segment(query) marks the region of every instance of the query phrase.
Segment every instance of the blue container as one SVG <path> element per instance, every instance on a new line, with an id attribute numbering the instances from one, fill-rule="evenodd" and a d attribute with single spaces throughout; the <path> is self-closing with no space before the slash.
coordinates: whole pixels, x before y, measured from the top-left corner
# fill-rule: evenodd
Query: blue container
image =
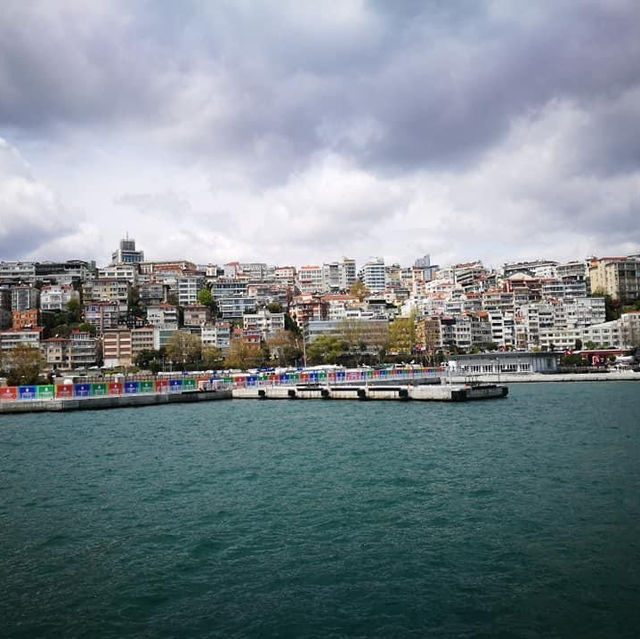
<path id="1" fill-rule="evenodd" d="M 74 397 L 88 397 L 90 394 L 90 384 L 85 383 L 83 384 L 73 384 L 74 393 Z"/>
<path id="2" fill-rule="evenodd" d="M 172 392 L 178 392 L 182 390 L 182 380 L 180 379 L 176 379 L 174 380 L 170 380 L 169 383 L 169 391 Z"/>
<path id="3" fill-rule="evenodd" d="M 18 387 L 18 395 L 19 399 L 36 399 L 36 385 L 25 385 Z"/>
<path id="4" fill-rule="evenodd" d="M 127 394 L 134 394 L 138 393 L 139 389 L 139 382 L 137 381 L 128 381 L 124 383 L 124 393 Z"/>

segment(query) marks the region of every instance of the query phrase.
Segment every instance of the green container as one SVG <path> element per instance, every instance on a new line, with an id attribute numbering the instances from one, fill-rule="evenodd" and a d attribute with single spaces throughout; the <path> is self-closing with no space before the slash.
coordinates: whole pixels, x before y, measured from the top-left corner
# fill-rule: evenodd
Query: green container
<path id="1" fill-rule="evenodd" d="M 54 385 L 38 385 L 36 388 L 36 395 L 37 399 L 53 399 L 54 395 Z"/>
<path id="2" fill-rule="evenodd" d="M 107 395 L 107 383 L 91 383 L 90 386 L 90 396 L 103 396 Z"/>
<path id="3" fill-rule="evenodd" d="M 194 390 L 196 387 L 196 382 L 195 378 L 187 377 L 182 379 L 182 389 L 185 390 Z"/>
<path id="4" fill-rule="evenodd" d="M 154 384 L 153 380 L 143 380 L 139 382 L 139 392 L 142 393 L 149 393 L 154 392 Z"/>

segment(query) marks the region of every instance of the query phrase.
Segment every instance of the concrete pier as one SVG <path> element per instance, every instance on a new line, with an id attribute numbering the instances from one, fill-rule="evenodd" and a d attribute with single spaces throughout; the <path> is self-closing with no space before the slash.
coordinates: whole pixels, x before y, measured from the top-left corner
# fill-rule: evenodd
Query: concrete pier
<path id="1" fill-rule="evenodd" d="M 54 412 L 119 408 L 196 402 L 226 399 L 231 399 L 232 395 L 230 390 L 218 390 L 214 391 L 192 391 L 176 393 L 156 393 L 62 399 L 27 400 L 5 401 L 0 402 L 0 414 L 9 414 L 39 412 Z"/>
<path id="2" fill-rule="evenodd" d="M 425 401 L 445 401 L 454 402 L 507 397 L 509 389 L 503 385 L 493 384 L 477 385 L 453 384 L 455 385 L 425 385 L 411 386 L 405 385 L 389 386 L 359 385 L 347 386 L 343 385 L 331 386 L 302 386 L 237 388 L 232 391 L 234 399 L 314 399 L 359 400 L 363 401 L 372 400 L 387 400 L 406 401 L 410 400 Z"/>

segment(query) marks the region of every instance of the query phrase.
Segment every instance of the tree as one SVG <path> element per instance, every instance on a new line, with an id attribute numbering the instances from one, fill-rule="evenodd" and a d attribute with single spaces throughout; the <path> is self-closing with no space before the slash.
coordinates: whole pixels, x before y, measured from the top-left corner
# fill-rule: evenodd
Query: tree
<path id="1" fill-rule="evenodd" d="M 154 375 L 162 369 L 162 364 L 165 357 L 165 348 L 163 346 L 158 350 L 142 350 L 137 356 L 134 363 L 139 369 L 150 370 Z"/>
<path id="2" fill-rule="evenodd" d="M 348 351 L 348 346 L 345 341 L 334 335 L 319 335 L 307 348 L 307 359 L 309 363 L 313 365 L 326 364 L 335 364 L 341 356 L 345 355 Z"/>
<path id="3" fill-rule="evenodd" d="M 389 326 L 389 351 L 401 354 L 411 354 L 415 341 L 415 327 L 413 317 L 408 318 L 396 318 Z"/>
<path id="4" fill-rule="evenodd" d="M 214 370 L 220 368 L 225 360 L 222 351 L 216 347 L 207 347 L 202 350 L 202 368 L 209 370 Z"/>
<path id="5" fill-rule="evenodd" d="M 249 344 L 241 338 L 233 338 L 231 342 L 229 351 L 225 359 L 225 365 L 229 368 L 239 369 L 244 370 L 257 367 L 263 362 L 263 353 L 261 347 L 256 344 Z"/>
<path id="6" fill-rule="evenodd" d="M 281 303 L 277 301 L 273 301 L 266 305 L 267 310 L 272 313 L 281 313 L 283 312 L 283 308 Z"/>
<path id="7" fill-rule="evenodd" d="M 144 315 L 145 310 L 142 305 L 140 299 L 139 288 L 135 286 L 131 286 L 128 291 L 127 298 L 127 315 L 134 317 L 140 317 Z"/>
<path id="8" fill-rule="evenodd" d="M 349 291 L 350 295 L 357 298 L 361 302 L 368 296 L 370 295 L 370 291 L 361 280 L 356 280 L 350 287 Z"/>
<path id="9" fill-rule="evenodd" d="M 82 307 L 78 299 L 73 298 L 68 301 L 66 306 L 67 310 L 67 323 L 71 324 L 78 323 L 82 321 Z"/>
<path id="10" fill-rule="evenodd" d="M 574 347 L 576 351 L 577 350 L 582 350 L 583 344 L 581 339 L 580 338 L 576 338 Z"/>
<path id="11" fill-rule="evenodd" d="M 7 378 L 8 385 L 24 385 L 37 383 L 44 364 L 43 358 L 39 348 L 22 344 L 15 347 L 10 351 L 7 364 L 10 369 Z"/>
<path id="12" fill-rule="evenodd" d="M 285 366 L 293 364 L 300 357 L 301 353 L 299 342 L 296 337 L 292 332 L 285 330 L 280 330 L 267 340 L 267 345 L 271 353 L 271 358 L 277 361 L 278 366 Z"/>
<path id="13" fill-rule="evenodd" d="M 213 297 L 210 290 L 208 288 L 204 288 L 199 290 L 197 296 L 197 300 L 199 304 L 206 307 L 211 308 L 213 303 Z"/>
<path id="14" fill-rule="evenodd" d="M 176 331 L 168 340 L 166 346 L 166 351 L 167 355 L 171 361 L 182 364 L 184 369 L 188 363 L 193 363 L 199 360 L 201 351 L 201 341 L 199 337 L 191 333 L 184 331 Z"/>

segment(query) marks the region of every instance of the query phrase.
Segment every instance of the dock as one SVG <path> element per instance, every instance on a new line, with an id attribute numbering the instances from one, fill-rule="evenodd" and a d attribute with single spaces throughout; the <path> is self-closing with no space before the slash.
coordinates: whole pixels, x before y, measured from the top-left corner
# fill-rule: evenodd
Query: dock
<path id="1" fill-rule="evenodd" d="M 362 400 L 431 401 L 460 402 L 487 399 L 505 398 L 508 394 L 508 387 L 500 384 L 488 384 L 476 385 L 460 384 L 450 385 L 357 385 L 315 386 L 310 385 L 236 388 L 232 391 L 234 399 L 280 400 L 285 399 Z"/>

